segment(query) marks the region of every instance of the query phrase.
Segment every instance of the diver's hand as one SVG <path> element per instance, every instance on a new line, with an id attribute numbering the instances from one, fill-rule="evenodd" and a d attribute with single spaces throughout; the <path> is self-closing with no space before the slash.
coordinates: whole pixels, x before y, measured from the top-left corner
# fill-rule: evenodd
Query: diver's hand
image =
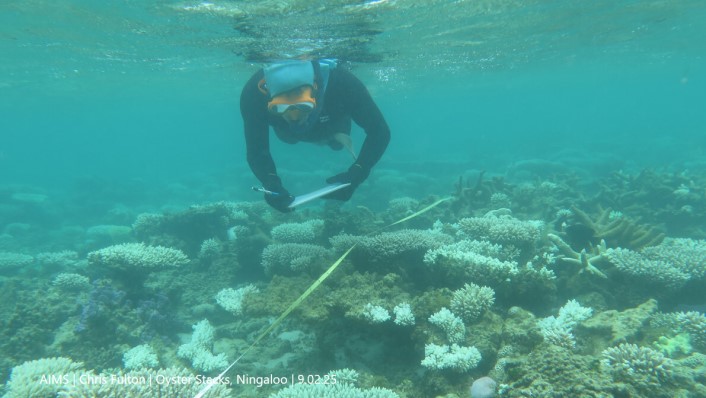
<path id="1" fill-rule="evenodd" d="M 294 209 L 288 206 L 294 201 L 294 197 L 283 187 L 281 181 L 278 176 L 273 176 L 271 179 L 263 184 L 264 188 L 271 193 L 265 193 L 264 196 L 265 201 L 272 207 L 280 212 L 287 213 L 293 211 Z"/>
<path id="2" fill-rule="evenodd" d="M 369 170 L 365 169 L 360 165 L 356 163 L 351 166 L 346 172 L 340 173 L 327 179 L 326 182 L 330 184 L 337 183 L 351 183 L 348 187 L 336 191 L 324 196 L 323 198 L 345 201 L 349 200 L 352 196 L 355 190 L 368 176 L 370 172 Z"/>

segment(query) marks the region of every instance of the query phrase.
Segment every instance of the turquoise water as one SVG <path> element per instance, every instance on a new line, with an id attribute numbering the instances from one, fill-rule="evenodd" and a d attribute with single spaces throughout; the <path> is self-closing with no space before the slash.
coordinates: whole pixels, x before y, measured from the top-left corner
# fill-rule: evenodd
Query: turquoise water
<path id="1" fill-rule="evenodd" d="M 119 305 L 123 312 L 135 311 L 137 301 L 153 299 L 159 288 L 129 291 L 118 278 L 86 266 L 87 254 L 114 244 L 133 242 L 176 247 L 207 269 L 197 247 L 212 236 L 225 245 L 209 274 L 229 273 L 225 258 L 236 256 L 243 279 L 231 275 L 186 299 L 165 287 L 175 331 L 156 343 L 164 366 L 189 364 L 174 357 L 178 343 L 204 315 L 188 311 L 201 300 L 211 304 L 218 289 L 254 282 L 263 292 L 278 288 L 260 271 L 261 251 L 272 242 L 269 233 L 276 225 L 323 218 L 328 226 L 316 242 L 330 249 L 329 238 L 343 232 L 360 236 L 382 225 L 419 210 L 433 198 L 456 194 L 454 207 L 427 215 L 408 228 L 428 229 L 437 218 L 449 228 L 462 217 L 479 217 L 498 207 L 509 207 L 518 221 L 540 220 L 565 239 L 573 237 L 556 222 L 556 212 L 576 205 L 596 221 L 606 207 L 623 213 L 639 225 L 656 228 L 670 238 L 692 239 L 700 249 L 706 236 L 706 40 L 706 5 L 701 1 L 557 1 L 537 0 L 432 1 L 114 1 L 30 1 L 0 3 L 0 252 L 25 254 L 35 259 L 29 269 L 17 269 L 18 259 L 0 267 L 5 298 L 37 299 L 59 272 L 79 273 L 127 291 L 134 305 Z M 238 105 L 241 86 L 267 61 L 304 56 L 336 57 L 365 83 L 391 126 L 392 141 L 384 157 L 350 202 L 338 209 L 313 205 L 287 218 L 243 205 L 251 239 L 236 249 L 224 231 L 242 221 L 236 217 L 218 229 L 205 220 L 189 218 L 188 207 L 225 201 L 262 203 L 250 187 L 259 184 L 247 167 Z M 121 367 L 120 354 L 141 341 L 128 333 L 109 343 L 87 339 L 106 352 L 89 356 L 90 348 L 51 343 L 79 318 L 87 296 L 71 292 L 71 305 L 49 323 L 37 325 L 30 308 L 3 305 L 3 336 L 8 342 L 0 348 L 2 380 L 21 362 L 52 356 L 68 356 L 96 371 Z M 383 381 L 366 380 L 365 386 L 381 385 L 411 398 L 466 392 L 472 380 L 488 373 L 495 364 L 490 359 L 476 372 L 418 377 L 426 340 L 404 334 L 409 366 L 399 360 L 390 371 L 376 367 L 368 357 L 338 361 L 317 350 L 308 361 L 322 361 L 307 372 L 349 367 Z M 609 276 L 617 286 L 602 287 L 595 281 L 577 280 L 554 264 L 558 277 L 551 300 L 527 303 L 535 317 L 548 317 L 573 297 L 599 311 L 632 308 L 655 297 L 663 314 L 691 307 L 703 312 L 703 276 L 687 284 L 685 296 L 650 294 L 640 290 L 620 299 L 619 285 L 630 278 L 613 264 Z M 272 151 L 286 187 L 295 194 L 311 191 L 350 164 L 348 155 L 321 147 L 278 143 L 273 136 Z M 361 311 L 358 301 L 322 316 L 320 306 L 300 325 L 294 320 L 289 328 L 337 335 L 324 343 L 354 345 L 342 331 L 351 326 L 361 341 L 370 342 L 358 319 L 340 313 Z M 460 288 L 440 281 L 426 285 L 397 269 L 406 261 L 423 263 L 419 252 L 416 258 L 396 258 L 369 283 L 381 283 L 387 273 L 399 276 L 404 287 L 394 293 L 421 306 L 416 318 L 425 319 L 439 308 L 419 298 L 426 292 Z M 201 231 L 166 240 L 168 225 L 140 234 L 133 223 L 144 212 L 185 219 L 183 228 Z M 454 187 L 460 178 L 474 183 L 481 174 L 488 187 L 478 194 L 503 193 L 509 202 L 467 198 Z M 232 326 L 222 312 L 205 312 L 220 334 L 229 328 L 248 331 L 250 342 L 261 324 Z M 77 253 L 70 265 L 45 267 L 37 254 L 66 250 Z M 580 353 L 595 359 L 609 346 L 588 338 L 594 330 L 579 335 Z M 330 262 L 326 257 L 301 278 L 288 280 L 290 291 L 302 291 Z M 497 298 L 495 316 L 505 320 L 508 309 L 528 302 L 511 295 Z M 372 259 L 355 257 L 342 279 L 369 271 Z M 275 317 L 291 297 L 278 296 L 281 303 L 269 310 L 254 306 L 258 322 Z M 655 328 L 640 332 L 645 336 L 624 341 L 654 348 Z M 500 347 L 468 340 L 481 347 L 484 357 L 497 358 Z M 237 350 L 223 348 L 243 336 L 218 341 L 216 347 L 233 359 Z M 703 377 L 685 387 L 693 397 L 703 393 Z M 418 201 L 402 212 L 389 201 L 402 198 Z M 519 391 L 518 376 L 509 373 L 499 380 Z M 557 184 L 565 191 L 548 193 L 537 188 L 543 183 Z M 548 254 L 552 245 L 543 239 L 532 255 Z M 697 249 L 693 265 L 703 268 L 705 250 Z M 353 144 L 360 146 L 365 135 L 354 127 Z M 384 342 L 394 341 L 396 332 L 383 329 Z M 88 232 L 93 227 L 111 225 L 111 232 Z M 319 330 L 307 321 L 329 319 Z M 607 238 L 609 248 L 642 249 L 613 243 Z M 245 364 L 253 372 L 264 372 L 251 360 Z M 17 339 L 26 328 L 40 330 Z M 416 333 L 431 334 L 422 323 Z M 362 206 L 378 215 L 369 219 Z M 538 353 L 527 345 L 522 354 Z M 133 312 L 130 325 L 140 324 Z M 637 396 L 652 396 L 637 388 Z M 608 387 L 603 393 L 621 395 Z"/>

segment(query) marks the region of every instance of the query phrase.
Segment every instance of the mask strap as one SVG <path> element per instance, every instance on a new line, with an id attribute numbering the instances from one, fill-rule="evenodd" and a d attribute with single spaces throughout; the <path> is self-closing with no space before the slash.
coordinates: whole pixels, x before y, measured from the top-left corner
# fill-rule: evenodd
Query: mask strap
<path id="1" fill-rule="evenodd" d="M 269 98 L 269 91 L 265 80 L 264 78 L 260 80 L 257 85 L 259 91 L 265 95 Z"/>

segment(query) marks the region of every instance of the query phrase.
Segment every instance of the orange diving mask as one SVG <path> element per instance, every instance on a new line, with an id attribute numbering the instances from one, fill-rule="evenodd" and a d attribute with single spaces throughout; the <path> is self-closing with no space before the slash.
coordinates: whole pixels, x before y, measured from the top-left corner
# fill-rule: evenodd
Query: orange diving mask
<path id="1" fill-rule="evenodd" d="M 271 113 L 280 115 L 283 114 L 291 109 L 306 113 L 310 112 L 316 107 L 316 101 L 312 95 L 312 86 L 302 86 L 276 96 L 268 103 L 268 109 Z"/>

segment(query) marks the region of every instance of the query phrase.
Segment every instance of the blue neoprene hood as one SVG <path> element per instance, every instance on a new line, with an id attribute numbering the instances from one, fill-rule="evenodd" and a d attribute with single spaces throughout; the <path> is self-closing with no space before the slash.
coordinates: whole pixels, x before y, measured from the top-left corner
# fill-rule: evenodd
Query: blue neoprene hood
<path id="1" fill-rule="evenodd" d="M 270 97 L 274 97 L 280 94 L 298 87 L 305 85 L 313 86 L 314 82 L 314 68 L 311 61 L 300 61 L 288 61 L 276 63 L 264 68 L 264 77 Z"/>

